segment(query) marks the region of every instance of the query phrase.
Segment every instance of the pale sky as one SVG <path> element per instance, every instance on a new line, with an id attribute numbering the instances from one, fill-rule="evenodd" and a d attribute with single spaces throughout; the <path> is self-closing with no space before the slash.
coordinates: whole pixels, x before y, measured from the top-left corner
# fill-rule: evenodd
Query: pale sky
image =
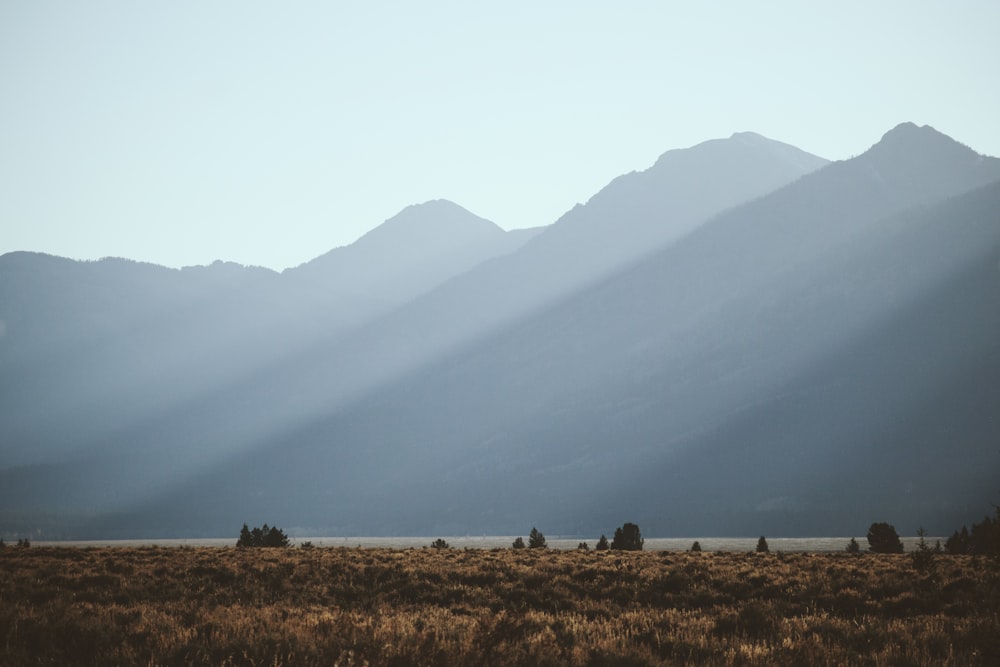
<path id="1" fill-rule="evenodd" d="M 410 204 L 446 197 L 507 229 L 548 224 L 621 173 L 647 168 L 662 152 L 749 129 L 834 160 L 861 153 L 900 121 L 929 124 L 980 152 L 1000 156 L 1000 2 L 571 2 L 340 2 L 0 0 L 0 252 L 31 250 L 80 259 L 119 256 L 176 267 L 221 259 L 282 270 L 350 242 Z"/>

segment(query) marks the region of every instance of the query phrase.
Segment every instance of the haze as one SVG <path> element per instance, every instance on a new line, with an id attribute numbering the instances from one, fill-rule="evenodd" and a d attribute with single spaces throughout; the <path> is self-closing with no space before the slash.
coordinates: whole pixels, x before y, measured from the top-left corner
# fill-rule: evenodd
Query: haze
<path id="1" fill-rule="evenodd" d="M 712 4 L 638 3 L 612 9 L 597 3 L 505 3 L 487 8 L 461 3 L 297 3 L 292 7 L 260 2 L 84 3 L 68 2 L 4 2 L 0 10 L 0 251 L 31 250 L 85 260 L 115 255 L 175 267 L 222 259 L 279 270 L 301 264 L 332 248 L 348 244 L 410 204 L 445 197 L 507 229 L 547 225 L 619 174 L 646 167 L 663 151 L 748 129 L 834 160 L 861 153 L 889 128 L 904 120 L 931 125 L 987 154 L 1000 155 L 1000 89 L 995 85 L 1000 7 L 996 2 L 852 2 L 820 7 L 793 2 Z"/>

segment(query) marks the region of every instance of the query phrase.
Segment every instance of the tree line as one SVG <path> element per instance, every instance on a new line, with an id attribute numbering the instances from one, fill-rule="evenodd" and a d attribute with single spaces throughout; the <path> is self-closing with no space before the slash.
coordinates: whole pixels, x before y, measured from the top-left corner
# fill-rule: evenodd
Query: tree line
<path id="1" fill-rule="evenodd" d="M 994 516 L 986 516 L 982 521 L 972 524 L 971 529 L 964 525 L 947 539 L 943 548 L 939 541 L 933 548 L 925 544 L 923 527 L 918 530 L 920 542 L 915 553 L 916 558 L 928 559 L 932 553 L 945 553 L 959 555 L 986 555 L 1000 557 L 1000 507 L 996 507 Z M 290 547 L 292 542 L 281 529 L 266 525 L 251 529 L 244 523 L 237 542 L 237 547 Z M 645 541 L 637 524 L 626 522 L 615 530 L 612 541 L 602 534 L 593 548 L 597 551 L 613 550 L 632 551 L 643 551 Z M 904 547 L 894 526 L 884 522 L 876 522 L 871 524 L 867 532 L 868 551 L 872 553 L 889 554 L 903 553 Z M 517 537 L 512 544 L 512 549 L 547 549 L 546 537 L 536 527 L 532 527 L 526 543 L 523 537 Z M 844 549 L 849 553 L 861 554 L 861 546 L 853 536 Z M 765 536 L 760 536 L 756 548 L 757 553 L 768 553 L 770 549 Z M 451 548 L 444 539 L 437 539 L 430 545 L 435 548 Z M 701 544 L 695 540 L 690 549 L 693 553 L 702 551 Z M 579 542 L 577 549 L 588 552 L 590 548 L 587 542 Z M 19 546 L 28 546 L 27 540 L 17 542 Z M 0 538 L 0 547 L 5 546 Z M 310 542 L 301 546 L 311 546 Z"/>

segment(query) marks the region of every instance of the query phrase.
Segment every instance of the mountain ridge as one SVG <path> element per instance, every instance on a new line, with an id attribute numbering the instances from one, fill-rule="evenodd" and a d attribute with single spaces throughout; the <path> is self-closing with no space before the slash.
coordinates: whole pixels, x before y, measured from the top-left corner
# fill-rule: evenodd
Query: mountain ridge
<path id="1" fill-rule="evenodd" d="M 856 521 L 916 519 L 906 484 L 926 487 L 921 522 L 944 526 L 1000 466 L 989 456 L 990 410 L 1000 404 L 991 369 L 1000 369 L 1000 298 L 995 273 L 1000 257 L 1000 161 L 919 134 L 899 146 L 824 166 L 744 203 L 717 211 L 689 231 L 618 267 L 604 279 L 574 287 L 482 329 L 466 322 L 498 307 L 491 298 L 473 309 L 465 299 L 523 266 L 553 226 L 513 253 L 462 274 L 348 337 L 316 344 L 293 363 L 233 387 L 231 396 L 161 415 L 163 428 L 136 430 L 136 441 L 119 435 L 121 470 L 93 470 L 94 479 L 59 491 L 67 504 L 90 507 L 101 517 L 89 530 L 225 530 L 234 512 L 266 512 L 284 525 L 322 525 L 339 532 L 505 532 L 532 523 L 560 532 L 588 534 L 628 518 L 659 535 L 688 530 L 778 534 L 822 525 L 850 531 Z M 166 462 L 184 452 L 183 438 L 219 447 L 220 457 L 192 476 L 179 466 L 150 492 L 122 487 L 120 501 L 97 503 L 87 485 L 141 477 L 150 451 Z M 59 476 L 33 471 L 28 484 L 0 471 L 0 487 L 20 490 L 0 495 L 3 507 L 45 507 L 45 493 Z M 346 401 L 336 400 L 356 372 L 384 377 Z M 435 352 L 436 325 L 467 332 Z M 936 437 L 952 432 L 962 456 L 947 458 Z M 947 470 L 961 485 L 930 482 L 935 470 Z M 246 487 L 240 480 L 273 480 L 272 485 Z M 919 456 L 904 458 L 910 442 Z"/>

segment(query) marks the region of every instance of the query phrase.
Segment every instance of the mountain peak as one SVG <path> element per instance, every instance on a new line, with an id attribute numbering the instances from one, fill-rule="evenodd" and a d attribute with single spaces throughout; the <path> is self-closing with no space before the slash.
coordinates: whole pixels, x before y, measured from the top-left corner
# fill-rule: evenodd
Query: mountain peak
<path id="1" fill-rule="evenodd" d="M 753 141 L 761 142 L 772 141 L 765 137 L 755 132 L 749 131 L 744 131 L 740 132 L 735 132 L 730 136 L 730 140 Z"/>
<path id="2" fill-rule="evenodd" d="M 457 204 L 445 199 L 436 199 L 408 206 L 360 238 L 356 243 L 361 245 L 388 243 L 392 244 L 419 243 L 443 242 L 447 245 L 467 242 L 495 235 L 503 234 L 503 230 L 493 222 L 474 214 Z"/>
<path id="3" fill-rule="evenodd" d="M 910 154 L 918 151 L 921 156 L 928 157 L 928 152 L 940 158 L 971 158 L 979 156 L 973 150 L 928 125 L 919 126 L 912 122 L 904 122 L 896 126 L 884 134 L 880 141 L 869 150 L 877 155 L 885 155 L 898 156 L 902 154 Z"/>

